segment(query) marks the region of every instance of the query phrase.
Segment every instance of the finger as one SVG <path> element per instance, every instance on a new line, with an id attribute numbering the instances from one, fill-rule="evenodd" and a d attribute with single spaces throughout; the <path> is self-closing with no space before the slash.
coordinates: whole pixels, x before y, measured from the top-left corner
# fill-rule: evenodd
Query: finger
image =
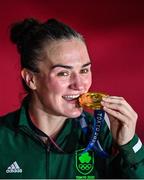
<path id="1" fill-rule="evenodd" d="M 121 106 L 122 106 L 122 105 L 126 108 L 131 112 L 135 111 L 133 109 L 127 102 L 123 97 L 111 96 L 108 97 L 104 97 L 102 101 L 103 102 L 112 103 L 117 104 Z"/>
<path id="2" fill-rule="evenodd" d="M 130 118 L 132 115 L 130 115 L 134 113 L 130 112 L 128 108 L 127 108 L 122 104 L 110 103 L 106 102 L 102 102 L 100 103 L 104 106 L 102 107 L 105 107 L 109 109 L 114 110 Z"/>
<path id="3" fill-rule="evenodd" d="M 105 111 L 106 112 L 110 115 L 114 117 L 118 120 L 125 124 L 129 124 L 129 118 L 126 118 L 128 117 L 119 112 L 108 108 L 107 107 L 103 107 L 103 108 Z"/>
<path id="4" fill-rule="evenodd" d="M 117 96 L 105 96 L 107 97 L 102 97 L 103 99 L 106 98 L 119 99 L 123 99 L 123 97 Z"/>

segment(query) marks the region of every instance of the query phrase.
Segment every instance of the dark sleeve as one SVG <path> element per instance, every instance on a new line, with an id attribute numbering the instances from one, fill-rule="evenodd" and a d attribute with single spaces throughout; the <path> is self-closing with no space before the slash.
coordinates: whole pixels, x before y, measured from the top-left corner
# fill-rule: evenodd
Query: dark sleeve
<path id="1" fill-rule="evenodd" d="M 123 160 L 121 164 L 121 168 L 123 173 L 124 178 L 139 179 L 140 179 L 144 178 L 144 147 L 141 141 L 136 134 L 131 141 L 125 145 L 119 147 L 120 153 L 120 155 L 122 159 Z"/>
<path id="2" fill-rule="evenodd" d="M 120 179 L 122 178 L 127 179 L 144 179 L 144 147 L 141 141 L 137 135 L 134 136 L 132 140 L 128 143 L 124 145 L 116 148 L 112 138 L 112 135 L 106 123 L 101 132 L 100 139 L 101 143 L 105 150 L 109 153 L 109 157 L 106 160 L 106 166 L 105 170 L 106 178 L 108 178 L 113 179 L 111 178 Z"/>

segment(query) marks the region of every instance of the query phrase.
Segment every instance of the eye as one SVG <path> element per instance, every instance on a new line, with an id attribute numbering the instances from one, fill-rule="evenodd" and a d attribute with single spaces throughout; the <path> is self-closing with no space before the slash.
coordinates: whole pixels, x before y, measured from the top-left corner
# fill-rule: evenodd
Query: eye
<path id="1" fill-rule="evenodd" d="M 59 76 L 69 76 L 69 72 L 67 71 L 63 71 L 61 72 L 60 72 L 56 75 Z"/>
<path id="2" fill-rule="evenodd" d="M 89 69 L 87 68 L 83 69 L 81 69 L 80 72 L 81 74 L 85 74 L 89 72 Z"/>

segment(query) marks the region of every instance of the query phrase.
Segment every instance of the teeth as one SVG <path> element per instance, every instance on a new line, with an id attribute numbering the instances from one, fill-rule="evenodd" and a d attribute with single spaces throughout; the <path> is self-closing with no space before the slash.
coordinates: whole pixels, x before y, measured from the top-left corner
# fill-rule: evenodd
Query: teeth
<path id="1" fill-rule="evenodd" d="M 81 95 L 67 95 L 65 96 L 62 97 L 68 100 L 72 100 L 77 98 Z"/>

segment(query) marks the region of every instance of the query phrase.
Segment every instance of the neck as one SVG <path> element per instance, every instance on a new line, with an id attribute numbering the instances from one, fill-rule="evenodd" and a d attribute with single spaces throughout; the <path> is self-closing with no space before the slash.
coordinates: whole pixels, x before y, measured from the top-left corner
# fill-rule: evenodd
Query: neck
<path id="1" fill-rule="evenodd" d="M 66 119 L 66 117 L 61 116 L 57 116 L 50 114 L 46 112 L 41 108 L 36 105 L 36 103 L 31 102 L 29 105 L 29 113 L 31 120 L 35 126 L 50 137 L 54 138 L 58 133 L 61 129 Z"/>

